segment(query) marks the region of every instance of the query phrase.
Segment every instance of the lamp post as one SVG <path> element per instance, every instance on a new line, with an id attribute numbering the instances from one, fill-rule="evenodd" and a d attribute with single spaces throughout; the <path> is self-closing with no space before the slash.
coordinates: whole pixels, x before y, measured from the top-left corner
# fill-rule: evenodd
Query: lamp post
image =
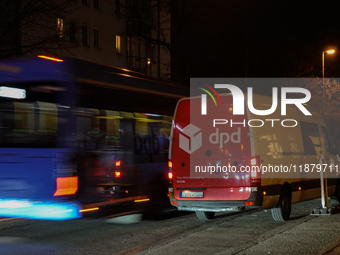
<path id="1" fill-rule="evenodd" d="M 329 54 L 331 54 L 335 53 L 335 50 L 333 49 L 325 51 L 322 52 L 322 95 L 323 111 L 323 115 L 324 113 L 324 107 L 325 109 L 324 104 L 325 100 L 324 99 L 324 60 L 325 52 Z"/>
<path id="2" fill-rule="evenodd" d="M 320 173 L 320 178 L 321 196 L 321 200 L 322 208 L 324 209 L 328 207 L 328 197 L 327 178 L 327 174 L 326 171 L 324 174 L 322 170 Z M 322 114 L 324 115 L 325 108 L 324 103 L 325 105 L 324 94 L 324 60 L 325 52 L 329 54 L 332 54 L 336 51 L 332 49 L 333 50 L 323 51 L 322 54 L 322 100 L 323 108 Z M 321 154 L 320 161 L 320 163 L 323 163 L 323 154 Z"/>

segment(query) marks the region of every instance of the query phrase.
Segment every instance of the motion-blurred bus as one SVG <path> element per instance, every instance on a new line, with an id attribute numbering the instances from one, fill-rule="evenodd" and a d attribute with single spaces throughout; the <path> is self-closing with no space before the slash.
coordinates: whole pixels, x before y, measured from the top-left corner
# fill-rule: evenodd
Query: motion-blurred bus
<path id="1" fill-rule="evenodd" d="M 186 95 L 186 91 L 181 87 L 157 80 L 128 70 L 99 65 L 74 59 L 61 59 L 39 56 L 40 57 L 9 60 L 0 62 L 0 216 L 56 220 L 78 218 L 89 212 L 108 210 L 114 215 L 118 215 L 149 210 L 153 212 L 159 212 L 168 203 L 167 190 L 167 157 L 172 114 L 177 100 Z"/>

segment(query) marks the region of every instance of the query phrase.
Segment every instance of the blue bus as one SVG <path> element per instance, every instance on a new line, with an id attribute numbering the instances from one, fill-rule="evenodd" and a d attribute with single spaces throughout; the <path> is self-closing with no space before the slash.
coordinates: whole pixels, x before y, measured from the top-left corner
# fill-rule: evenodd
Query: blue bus
<path id="1" fill-rule="evenodd" d="M 109 211 L 112 216 L 147 210 L 157 212 L 168 203 L 167 192 L 167 162 L 169 138 L 173 111 L 178 99 L 188 95 L 188 89 L 124 69 L 105 66 L 70 58 L 63 59 L 44 56 L 0 61 L 0 216 L 55 220 L 62 220 L 82 217 L 88 212 L 104 210 Z"/>

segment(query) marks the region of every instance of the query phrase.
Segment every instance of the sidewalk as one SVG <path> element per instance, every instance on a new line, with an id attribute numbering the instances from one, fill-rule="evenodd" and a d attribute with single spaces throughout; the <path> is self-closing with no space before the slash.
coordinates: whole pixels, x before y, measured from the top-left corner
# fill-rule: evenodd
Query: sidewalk
<path id="1" fill-rule="evenodd" d="M 331 250 L 323 254 L 332 255 L 336 255 L 340 254 L 340 244 Z"/>
<path id="2" fill-rule="evenodd" d="M 168 254 L 188 255 L 207 254 L 216 254 L 220 255 L 231 254 L 250 255 L 277 254 L 287 254 L 291 255 L 296 254 L 340 254 L 340 214 L 336 214 L 329 216 L 316 216 L 292 217 L 292 220 L 283 223 L 279 222 L 274 222 L 271 218 L 270 212 L 261 211 L 240 217 L 211 227 L 199 232 L 193 233 L 181 238 L 148 250 L 145 254 L 155 254 L 159 255 Z"/>

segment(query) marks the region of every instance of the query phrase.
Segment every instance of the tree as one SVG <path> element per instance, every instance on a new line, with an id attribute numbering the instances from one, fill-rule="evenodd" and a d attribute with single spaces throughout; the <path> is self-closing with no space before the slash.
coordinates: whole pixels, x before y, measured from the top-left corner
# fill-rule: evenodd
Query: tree
<path id="1" fill-rule="evenodd" d="M 66 31 L 63 17 L 72 11 L 72 7 L 67 0 L 2 0 L 0 3 L 0 57 L 3 58 L 33 54 L 37 54 L 42 52 L 53 54 L 56 49 L 68 49 L 76 46 L 66 39 Z"/>
<path id="2" fill-rule="evenodd" d="M 193 21 L 193 16 L 206 0 L 188 0 L 184 1 L 180 0 L 128 0 L 122 1 L 116 0 L 116 4 L 119 3 L 120 17 L 127 19 L 127 25 L 126 30 L 121 32 L 129 38 L 130 50 L 135 47 L 134 53 L 129 52 L 131 59 L 142 59 L 151 57 L 153 49 L 155 52 L 155 60 L 158 64 L 158 72 L 163 68 L 167 68 L 172 79 L 176 81 L 180 81 L 181 68 L 184 60 L 180 56 L 180 45 L 179 40 L 189 23 Z M 139 44 L 137 47 L 132 44 Z M 172 61 L 166 61 L 167 58 Z"/>
<path id="3" fill-rule="evenodd" d="M 305 88 L 306 88 L 310 91 L 312 96 L 309 104 L 318 110 L 322 116 L 330 132 L 330 136 L 334 139 L 339 135 L 340 131 L 339 127 L 340 123 L 340 99 L 340 80 L 338 79 L 324 78 L 324 82 L 322 78 L 314 78 L 310 79 L 304 79 Z M 324 91 L 323 88 L 323 82 L 324 84 Z"/>

